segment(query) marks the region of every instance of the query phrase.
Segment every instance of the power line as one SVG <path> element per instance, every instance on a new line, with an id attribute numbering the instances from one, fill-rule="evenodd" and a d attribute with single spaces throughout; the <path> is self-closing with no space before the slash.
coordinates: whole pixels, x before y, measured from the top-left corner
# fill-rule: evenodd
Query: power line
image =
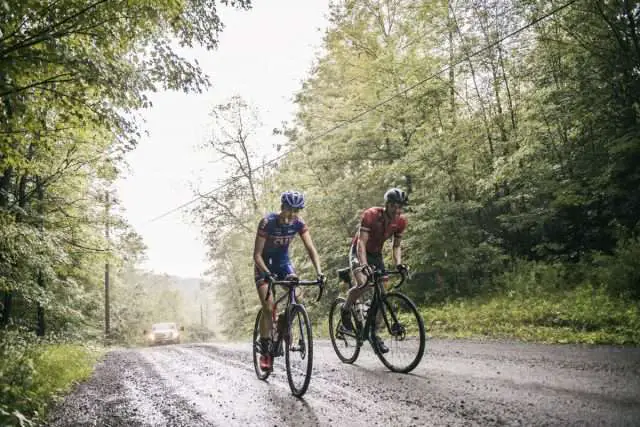
<path id="1" fill-rule="evenodd" d="M 580 0 L 570 0 L 570 1 L 544 14 L 525 25 L 513 31 L 491 43 L 452 63 L 445 66 L 438 71 L 366 109 L 352 117 L 333 126 L 317 135 L 311 137 L 307 139 L 308 143 L 318 140 L 331 133 L 357 120 L 400 96 L 405 94 L 446 72 L 451 68 L 455 67 L 468 60 L 500 44 L 506 40 L 520 33 L 579 1 Z M 154 218 L 148 222 L 153 222 L 169 215 L 191 204 L 236 182 L 245 177 L 244 175 L 232 177 L 220 185 Z M 292 152 L 300 148 L 300 146 L 295 146 L 263 164 L 250 170 L 251 173 L 255 172 L 278 161 Z"/>
<path id="2" fill-rule="evenodd" d="M 148 221 L 149 223 L 160 219 L 186 207 L 200 199 L 209 195 L 239 180 L 245 176 L 237 176 L 229 179 L 222 184 L 217 187 L 202 194 L 200 194 L 188 201 Z M 254 169 L 258 170 L 259 168 Z"/>

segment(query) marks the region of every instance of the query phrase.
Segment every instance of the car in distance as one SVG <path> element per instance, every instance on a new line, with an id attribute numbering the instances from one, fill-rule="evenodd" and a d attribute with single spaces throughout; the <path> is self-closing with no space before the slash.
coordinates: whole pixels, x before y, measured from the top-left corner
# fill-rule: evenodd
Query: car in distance
<path id="1" fill-rule="evenodd" d="M 144 332 L 150 345 L 169 344 L 180 344 L 180 331 L 184 331 L 184 327 L 179 328 L 175 322 L 163 322 L 153 324 L 148 334 L 146 330 Z"/>

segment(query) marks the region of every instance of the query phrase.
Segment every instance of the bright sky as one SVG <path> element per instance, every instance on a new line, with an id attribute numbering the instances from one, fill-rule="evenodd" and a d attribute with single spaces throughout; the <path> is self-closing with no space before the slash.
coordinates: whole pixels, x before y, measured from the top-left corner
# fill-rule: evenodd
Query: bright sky
<path id="1" fill-rule="evenodd" d="M 205 260 L 206 248 L 201 239 L 199 228 L 184 211 L 174 213 L 156 221 L 152 219 L 192 199 L 194 184 L 204 191 L 213 188 L 225 178 L 219 164 L 209 164 L 218 157 L 212 150 L 204 151 L 197 149 L 207 138 L 207 131 L 211 122 L 209 113 L 213 105 L 223 102 L 232 95 L 238 94 L 258 109 L 263 127 L 259 133 L 264 156 L 273 157 L 272 144 L 277 140 L 271 134 L 272 129 L 291 119 L 294 112 L 292 98 L 306 76 L 321 45 L 323 32 L 326 27 L 329 0 L 257 0 L 252 10 L 242 12 L 220 6 L 220 15 L 226 27 L 221 35 L 219 49 L 213 52 L 197 49 L 182 52 L 187 58 L 196 58 L 202 68 L 211 78 L 214 87 L 202 95 L 168 92 L 157 93 L 152 96 L 153 107 L 142 114 L 149 134 L 127 158 L 129 170 L 115 185 L 128 220 L 143 238 L 148 248 L 147 254 L 148 260 L 143 267 L 159 272 L 186 277 L 199 277 L 207 267 Z"/>

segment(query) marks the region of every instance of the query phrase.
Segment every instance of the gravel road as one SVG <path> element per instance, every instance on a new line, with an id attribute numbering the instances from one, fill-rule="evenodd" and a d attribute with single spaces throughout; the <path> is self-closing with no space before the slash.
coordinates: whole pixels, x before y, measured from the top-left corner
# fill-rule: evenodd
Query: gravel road
<path id="1" fill-rule="evenodd" d="M 428 340 L 426 353 L 420 365 L 409 375 L 390 373 L 377 359 L 367 343 L 355 365 L 345 365 L 338 361 L 329 341 L 316 341 L 314 369 L 310 387 L 303 399 L 297 399 L 290 394 L 282 359 L 276 361 L 274 372 L 266 383 L 257 379 L 253 370 L 250 343 L 185 344 L 150 348 L 112 350 L 98 365 L 92 378 L 79 386 L 52 412 L 47 425 L 59 427 L 76 426 L 311 426 L 323 425 L 367 426 L 550 425 L 564 426 L 573 425 L 640 425 L 640 348 L 628 348 L 437 340 Z"/>

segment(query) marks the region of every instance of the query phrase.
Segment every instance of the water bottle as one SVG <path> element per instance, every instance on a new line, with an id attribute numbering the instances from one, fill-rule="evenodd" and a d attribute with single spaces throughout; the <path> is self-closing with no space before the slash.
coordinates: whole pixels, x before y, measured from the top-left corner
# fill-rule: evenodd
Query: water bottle
<path id="1" fill-rule="evenodd" d="M 366 300 L 362 305 L 361 303 L 362 309 L 363 320 L 366 320 L 367 314 L 370 307 L 370 300 Z"/>
<path id="2" fill-rule="evenodd" d="M 355 306 L 355 318 L 358 323 L 362 325 L 364 318 L 363 312 L 364 314 L 363 308 L 363 304 L 359 301 L 358 301 Z"/>

